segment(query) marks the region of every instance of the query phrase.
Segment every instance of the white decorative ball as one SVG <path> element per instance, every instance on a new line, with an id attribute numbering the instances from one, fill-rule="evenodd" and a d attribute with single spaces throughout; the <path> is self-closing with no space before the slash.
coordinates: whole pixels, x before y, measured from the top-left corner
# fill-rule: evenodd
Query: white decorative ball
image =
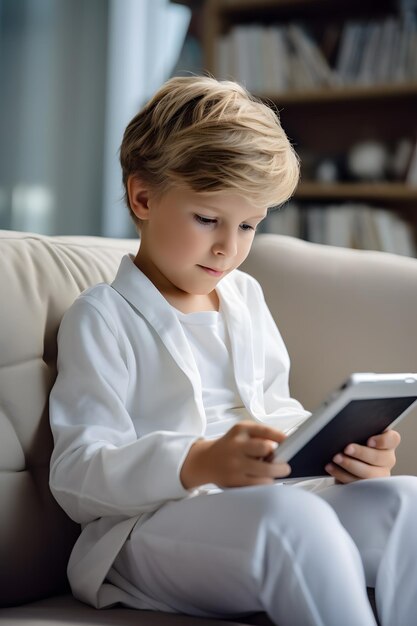
<path id="1" fill-rule="evenodd" d="M 347 158 L 347 163 L 350 173 L 361 179 L 365 179 L 378 180 L 384 178 L 389 158 L 388 152 L 384 145 L 375 141 L 366 141 L 354 145 L 348 153 Z"/>

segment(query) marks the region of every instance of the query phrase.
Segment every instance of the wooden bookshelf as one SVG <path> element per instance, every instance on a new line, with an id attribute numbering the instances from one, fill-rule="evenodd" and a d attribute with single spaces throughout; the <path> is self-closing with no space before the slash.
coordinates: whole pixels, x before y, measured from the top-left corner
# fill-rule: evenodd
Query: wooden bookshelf
<path id="1" fill-rule="evenodd" d="M 223 28 L 237 22 L 246 23 L 253 21 L 262 21 L 267 24 L 270 19 L 293 21 L 306 18 L 313 21 L 323 19 L 335 19 L 342 22 L 347 14 L 352 19 L 368 19 L 395 13 L 399 10 L 396 0 L 272 0 L 206 0 L 206 4 L 211 2 L 215 12 L 219 14 L 221 22 Z"/>
<path id="2" fill-rule="evenodd" d="M 383 183 L 331 183 L 301 182 L 296 193 L 296 198 L 305 200 L 329 202 L 330 201 L 344 201 L 346 200 L 372 203 L 376 201 L 380 202 L 383 195 L 384 200 L 384 204 L 406 205 L 417 206 L 417 188 L 413 188 L 402 183 L 391 183 L 387 182 Z"/>
<path id="3" fill-rule="evenodd" d="M 307 150 L 325 158 L 338 152 L 346 154 L 352 146 L 363 141 L 378 141 L 390 146 L 404 137 L 415 143 L 417 135 L 417 75 L 410 80 L 392 81 L 376 84 L 348 84 L 275 91 L 270 89 L 251 90 L 258 96 L 278 109 L 284 128 L 298 151 Z M 265 0 L 206 0 L 204 7 L 204 36 L 205 68 L 217 77 L 216 46 L 220 37 L 225 36 L 236 26 L 255 24 L 265 27 L 273 25 L 285 27 L 293 22 L 325 25 L 337 21 L 341 33 L 345 23 L 358 20 L 362 21 L 393 18 L 398 14 L 398 3 L 393 0 L 381 0 L 377 3 L 371 0 Z M 341 182 L 330 185 L 323 185 L 304 178 L 296 197 L 304 201 L 352 200 L 365 201 L 378 205 L 395 208 L 395 204 L 417 208 L 417 192 L 400 182 L 356 183 Z"/>
<path id="4" fill-rule="evenodd" d="M 266 100 L 270 100 L 274 102 L 278 102 L 282 105 L 289 105 L 298 104 L 307 105 L 313 103 L 327 104 L 328 103 L 337 106 L 338 103 L 342 103 L 355 101 L 373 103 L 377 103 L 382 100 L 388 105 L 393 101 L 406 100 L 410 101 L 415 109 L 417 120 L 417 81 L 392 85 L 388 84 L 371 86 L 348 86 L 322 89 L 308 89 L 297 91 L 287 91 L 279 93 L 262 93 L 256 94 Z"/>

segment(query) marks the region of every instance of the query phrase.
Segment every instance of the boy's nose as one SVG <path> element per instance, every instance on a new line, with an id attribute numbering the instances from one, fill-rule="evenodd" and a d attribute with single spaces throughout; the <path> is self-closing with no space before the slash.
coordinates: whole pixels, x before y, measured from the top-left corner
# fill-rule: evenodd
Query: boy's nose
<path id="1" fill-rule="evenodd" d="M 227 234 L 220 238 L 218 238 L 213 246 L 213 252 L 215 255 L 224 256 L 231 258 L 237 255 L 237 240 L 236 236 L 231 234 Z"/>

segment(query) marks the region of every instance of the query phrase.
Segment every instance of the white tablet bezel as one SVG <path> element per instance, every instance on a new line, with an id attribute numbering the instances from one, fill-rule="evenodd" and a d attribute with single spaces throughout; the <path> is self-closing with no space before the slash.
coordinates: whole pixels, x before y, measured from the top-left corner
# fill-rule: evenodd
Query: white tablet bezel
<path id="1" fill-rule="evenodd" d="M 287 462 L 291 464 L 291 459 L 327 424 L 352 400 L 376 399 L 417 396 L 417 373 L 409 373 L 380 374 L 374 373 L 355 373 L 337 390 L 330 395 L 322 405 L 278 446 L 271 460 L 275 462 Z M 391 428 L 395 425 L 416 407 L 417 399 L 392 422 L 387 425 L 385 429 Z M 369 433 L 370 436 L 378 433 Z"/>

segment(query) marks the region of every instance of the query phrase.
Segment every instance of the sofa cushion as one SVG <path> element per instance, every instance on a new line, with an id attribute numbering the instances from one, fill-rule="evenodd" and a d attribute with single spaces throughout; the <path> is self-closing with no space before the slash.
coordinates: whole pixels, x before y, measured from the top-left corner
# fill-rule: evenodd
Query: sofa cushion
<path id="1" fill-rule="evenodd" d="M 134 252 L 138 244 L 137 240 L 115 240 L 85 237 L 52 237 L 0 231 L 1 287 L 0 360 L 0 606 L 9 606 L 56 594 L 67 587 L 65 571 L 70 551 L 79 531 L 54 501 L 48 487 L 48 469 L 52 443 L 48 420 L 48 394 L 55 379 L 56 335 L 62 315 L 82 290 L 100 281 L 111 282 L 121 258 L 127 251 Z M 417 261 L 383 254 L 344 250 L 310 244 L 284 237 L 266 235 L 258 238 L 244 268 L 261 281 L 268 303 L 287 343 L 293 361 L 292 382 L 293 392 L 310 408 L 343 377 L 355 369 L 368 368 L 378 371 L 415 369 L 417 345 L 414 330 L 417 302 L 413 286 L 417 278 Z M 34 626 L 60 625 L 123 624 L 202 624 L 209 621 L 180 616 L 116 609 L 98 611 L 84 606 L 67 596 L 0 611 L 0 623 Z M 408 440 L 410 454 L 404 466 L 415 468 L 415 427 L 412 423 Z M 264 614 L 233 623 L 271 624 Z"/>
<path id="2" fill-rule="evenodd" d="M 70 596 L 61 596 L 19 607 L 0 610 L 0 624 L 4 626 L 123 626 L 232 626 L 245 626 L 249 625 L 258 626 L 274 626 L 264 613 L 233 620 L 218 620 L 152 611 L 141 611 L 119 607 L 102 610 L 98 610 L 80 603 Z"/>
<path id="3" fill-rule="evenodd" d="M 64 514 L 51 495 L 48 486 L 49 461 L 52 445 L 48 416 L 48 395 L 56 375 L 56 335 L 62 315 L 82 290 L 100 281 L 112 281 L 122 255 L 137 248 L 137 241 L 113 240 L 85 237 L 49 237 L 4 231 L 0 235 L 0 256 L 2 264 L 0 278 L 1 307 L 0 342 L 0 605 L 11 605 L 56 593 L 66 587 L 66 565 L 71 548 L 78 533 L 78 527 Z"/>

